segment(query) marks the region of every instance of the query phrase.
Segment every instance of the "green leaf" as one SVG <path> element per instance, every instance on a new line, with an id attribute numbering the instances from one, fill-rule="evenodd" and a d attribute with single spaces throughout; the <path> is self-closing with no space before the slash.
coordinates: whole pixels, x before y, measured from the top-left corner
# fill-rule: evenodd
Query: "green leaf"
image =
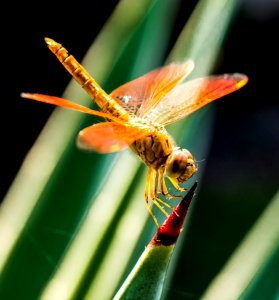
<path id="1" fill-rule="evenodd" d="M 239 299 L 243 300 L 262 299 L 275 299 L 278 295 L 278 291 L 279 245 L 279 192 L 278 191 L 271 202 L 244 238 L 242 242 L 227 262 L 219 274 L 214 279 L 205 292 L 201 299 L 207 300 L 212 299 Z"/>
<path id="2" fill-rule="evenodd" d="M 160 245 L 162 246 L 152 247 L 153 248 L 147 247 L 146 249 L 142 254 L 134 268 L 131 272 L 127 279 L 113 299 L 115 300 L 122 299 L 142 299 L 146 298 L 153 299 L 160 299 L 163 287 L 165 277 L 165 273 L 167 268 L 173 251 L 174 245 L 168 246 L 164 246 Z"/>
<path id="3" fill-rule="evenodd" d="M 153 299 L 160 299 L 169 262 L 176 242 L 183 228 L 183 224 L 195 191 L 197 186 L 197 182 L 193 186 L 162 225 L 158 229 L 156 233 L 151 240 L 144 251 L 136 264 L 114 297 L 113 300 L 123 299 L 142 299 L 146 298 Z"/>

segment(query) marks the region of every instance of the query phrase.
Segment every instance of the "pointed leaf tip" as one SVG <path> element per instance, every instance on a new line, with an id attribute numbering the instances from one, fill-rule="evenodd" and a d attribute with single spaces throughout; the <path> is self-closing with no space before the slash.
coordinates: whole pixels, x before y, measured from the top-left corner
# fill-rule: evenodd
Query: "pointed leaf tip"
<path id="1" fill-rule="evenodd" d="M 150 245 L 152 246 L 156 246 L 160 245 L 169 246 L 173 244 L 177 241 L 179 235 L 183 228 L 183 224 L 191 202 L 195 194 L 197 186 L 197 182 L 195 182 L 191 188 L 185 196 L 170 215 L 165 221 L 158 229 L 156 233 L 152 239 Z"/>

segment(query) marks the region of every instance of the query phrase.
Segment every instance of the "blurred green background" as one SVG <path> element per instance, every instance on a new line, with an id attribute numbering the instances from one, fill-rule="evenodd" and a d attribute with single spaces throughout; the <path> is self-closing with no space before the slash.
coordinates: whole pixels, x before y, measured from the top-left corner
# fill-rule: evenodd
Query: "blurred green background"
<path id="1" fill-rule="evenodd" d="M 272 198 L 278 188 L 279 150 L 278 68 L 279 68 L 277 37 L 279 25 L 279 8 L 278 1 L 247 1 L 242 1 L 225 39 L 214 73 L 226 73 L 239 72 L 247 74 L 249 78 L 248 84 L 240 91 L 214 103 L 214 120 L 208 157 L 196 157 L 204 171 L 199 187 L 195 209 L 189 225 L 187 238 L 182 250 L 185 255 L 175 271 L 175 280 L 167 293 L 178 299 L 198 299 L 207 286 L 210 278 L 214 278 Z M 78 60 L 82 59 L 87 50 L 113 10 L 118 1 L 94 1 L 87 5 L 76 2 L 71 14 L 64 14 L 64 8 L 50 2 L 33 4 L 23 3 L 17 5 L 20 16 L 14 15 L 14 7 L 7 2 L 8 23 L 2 24 L 2 59 L 4 75 L 1 115 L 1 132 L 2 136 L 1 159 L 1 199 L 4 197 L 28 151 L 32 146 L 54 107 L 20 99 L 19 92 L 39 92 L 58 96 L 62 94 L 70 78 L 54 57 L 50 55 L 43 41 L 44 36 L 53 38 L 62 43 L 73 53 Z M 179 7 L 170 41 L 166 51 L 166 58 L 182 27 L 198 1 L 177 1 Z"/>

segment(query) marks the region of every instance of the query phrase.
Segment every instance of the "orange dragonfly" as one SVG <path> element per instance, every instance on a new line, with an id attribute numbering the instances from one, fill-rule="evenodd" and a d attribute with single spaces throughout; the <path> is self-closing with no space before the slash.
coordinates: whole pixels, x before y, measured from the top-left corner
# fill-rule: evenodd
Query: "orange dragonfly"
<path id="1" fill-rule="evenodd" d="M 169 204 L 158 197 L 159 192 L 169 198 L 177 197 L 169 194 L 165 180 L 166 176 L 179 192 L 187 191 L 180 184 L 189 179 L 197 170 L 195 159 L 190 152 L 177 146 L 171 136 L 167 133 L 165 126 L 184 118 L 212 101 L 237 90 L 245 85 L 248 80 L 247 75 L 236 73 L 205 77 L 196 79 L 183 83 L 184 78 L 193 70 L 194 64 L 192 60 L 181 63 L 173 63 L 154 70 L 119 87 L 109 94 L 104 91 L 90 75 L 62 45 L 49 38 L 45 38 L 46 44 L 72 76 L 98 105 L 101 111 L 96 111 L 62 98 L 41 94 L 21 93 L 22 97 L 60 106 L 97 116 L 102 117 L 107 121 L 92 125 L 80 131 L 77 138 L 77 144 L 79 148 L 95 151 L 101 153 L 109 153 L 119 151 L 128 147 L 141 158 L 148 168 L 145 191 L 145 200 L 149 211 L 156 225 L 160 226 L 149 204 L 150 199 L 167 217 L 168 214 L 162 205 L 172 208 Z"/>

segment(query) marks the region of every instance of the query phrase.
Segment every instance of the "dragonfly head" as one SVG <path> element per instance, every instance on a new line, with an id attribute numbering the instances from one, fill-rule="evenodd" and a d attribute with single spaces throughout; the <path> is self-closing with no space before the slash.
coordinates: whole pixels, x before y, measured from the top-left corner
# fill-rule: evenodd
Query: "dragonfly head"
<path id="1" fill-rule="evenodd" d="M 171 154 L 169 156 L 166 165 L 166 175 L 179 183 L 185 182 L 187 180 L 197 171 L 197 167 L 195 163 L 194 159 L 192 155 L 188 150 L 179 148 L 175 148 Z"/>

